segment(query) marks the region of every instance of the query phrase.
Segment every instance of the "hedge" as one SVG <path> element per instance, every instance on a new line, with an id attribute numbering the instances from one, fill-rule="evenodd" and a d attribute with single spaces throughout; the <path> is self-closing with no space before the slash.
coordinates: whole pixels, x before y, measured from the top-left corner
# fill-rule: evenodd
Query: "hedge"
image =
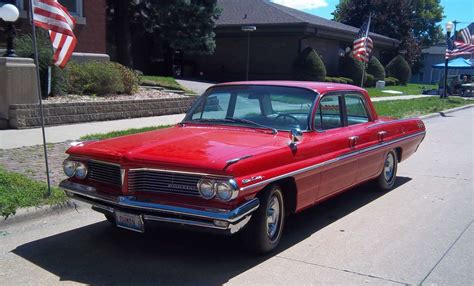
<path id="1" fill-rule="evenodd" d="M 411 77 L 411 69 L 408 63 L 404 58 L 403 56 L 399 55 L 398 55 L 392 59 L 388 64 L 386 67 L 386 71 L 388 76 L 396 78 L 400 81 L 400 84 L 405 85 L 407 84 Z"/>
<path id="2" fill-rule="evenodd" d="M 340 73 L 345 77 L 352 79 L 352 84 L 359 86 L 361 85 L 361 82 L 364 65 L 363 63 L 359 61 L 354 59 L 351 53 L 349 53 L 341 60 L 340 65 Z M 364 82 L 366 81 L 367 75 L 365 72 L 364 77 Z"/>
<path id="3" fill-rule="evenodd" d="M 383 66 L 375 56 L 372 56 L 368 64 L 367 69 L 367 73 L 373 75 L 375 82 L 379 80 L 384 80 L 386 75 L 385 70 Z"/>
<path id="4" fill-rule="evenodd" d="M 323 81 L 327 74 L 325 66 L 323 62 L 317 52 L 313 48 L 309 47 L 300 53 L 294 64 L 294 71 L 296 79 L 300 80 L 311 81 Z"/>

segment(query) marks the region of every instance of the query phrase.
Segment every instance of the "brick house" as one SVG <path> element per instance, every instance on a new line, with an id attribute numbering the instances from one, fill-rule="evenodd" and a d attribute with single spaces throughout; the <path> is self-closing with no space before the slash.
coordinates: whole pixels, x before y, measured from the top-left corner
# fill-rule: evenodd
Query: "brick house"
<path id="1" fill-rule="evenodd" d="M 221 15 L 216 22 L 216 49 L 213 55 L 203 56 L 184 53 L 181 69 L 183 76 L 201 76 L 207 79 L 222 81 L 227 80 L 239 80 L 244 79 L 247 56 L 247 32 L 242 31 L 242 25 L 252 25 L 256 27 L 256 31 L 250 33 L 250 79 L 288 79 L 292 77 L 293 71 L 293 64 L 299 53 L 307 47 L 313 47 L 321 56 L 326 66 L 329 75 L 336 75 L 338 71 L 338 65 L 341 53 L 343 54 L 347 47 L 352 47 L 352 43 L 359 28 L 346 25 L 284 6 L 265 0 L 218 0 L 218 5 L 222 10 Z M 384 62 L 392 58 L 400 42 L 398 40 L 371 32 L 371 37 L 374 42 L 374 50 L 373 54 Z"/>
<path id="2" fill-rule="evenodd" d="M 59 0 L 60 3 L 66 7 L 69 11 L 77 20 L 77 24 L 74 30 L 78 41 L 75 52 L 78 53 L 83 53 L 106 54 L 106 0 Z M 0 6 L 7 3 L 16 5 L 20 12 L 20 18 L 15 25 L 19 33 L 27 32 L 31 29 L 28 18 L 28 12 L 27 12 L 29 0 L 0 0 Z M 0 35 L 0 45 L 5 45 L 4 35 Z"/>

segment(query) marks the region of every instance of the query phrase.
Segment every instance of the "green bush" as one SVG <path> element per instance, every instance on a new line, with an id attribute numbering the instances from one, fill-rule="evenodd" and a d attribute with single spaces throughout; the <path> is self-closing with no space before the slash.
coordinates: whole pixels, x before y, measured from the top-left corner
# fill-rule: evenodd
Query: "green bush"
<path id="1" fill-rule="evenodd" d="M 375 79 L 374 75 L 370 74 L 367 74 L 367 76 L 366 80 L 364 84 L 364 86 L 369 87 L 374 87 L 376 82 Z"/>
<path id="2" fill-rule="evenodd" d="M 38 55 L 40 74 L 41 91 L 43 97 L 48 97 L 48 67 L 51 66 L 51 95 L 61 95 L 65 93 L 66 86 L 64 76 L 64 74 L 61 69 L 53 65 L 52 66 L 53 56 L 53 50 L 48 33 L 42 30 L 37 30 L 37 37 Z M 21 57 L 31 58 L 34 59 L 33 43 L 32 34 L 23 34 L 15 39 L 15 50 L 17 55 Z"/>
<path id="3" fill-rule="evenodd" d="M 392 77 L 388 77 L 385 79 L 386 81 L 389 80 L 394 84 L 391 85 L 399 85 L 400 83 L 400 81 L 396 78 Z"/>
<path id="4" fill-rule="evenodd" d="M 386 75 L 385 74 L 385 70 L 383 66 L 376 57 L 372 56 L 368 64 L 367 71 L 367 73 L 373 75 L 375 81 L 382 80 L 384 80 Z"/>
<path id="5" fill-rule="evenodd" d="M 353 84 L 353 80 L 350 78 L 344 77 L 340 77 L 338 78 L 343 80 L 348 84 Z"/>
<path id="6" fill-rule="evenodd" d="M 341 60 L 340 65 L 340 72 L 343 76 L 351 79 L 352 80 L 352 84 L 360 86 L 361 82 L 364 65 L 363 63 L 358 61 L 353 58 L 352 54 L 348 54 L 343 58 Z M 366 79 L 366 73 L 364 76 L 364 83 Z"/>
<path id="7" fill-rule="evenodd" d="M 400 84 L 405 85 L 407 84 L 410 79 L 411 75 L 411 69 L 408 63 L 404 58 L 403 56 L 399 55 L 398 55 L 392 59 L 388 64 L 386 67 L 386 72 L 388 76 L 397 78 L 400 82 Z"/>
<path id="8" fill-rule="evenodd" d="M 300 53 L 296 61 L 295 62 L 294 67 L 295 77 L 300 80 L 315 81 L 324 81 L 327 74 L 325 66 L 319 55 L 317 53 L 313 48 L 308 47 Z"/>
<path id="9" fill-rule="evenodd" d="M 138 75 L 131 70 L 117 63 L 109 62 L 103 62 L 89 61 L 91 62 L 77 63 L 72 62 L 68 65 L 66 71 L 67 71 L 68 93 L 91 95 L 124 94 L 122 93 L 133 94 L 137 90 L 139 82 Z"/>
<path id="10" fill-rule="evenodd" d="M 120 72 L 122 77 L 122 81 L 124 86 L 124 93 L 131 95 L 137 92 L 139 87 L 140 82 L 140 78 L 139 73 L 138 73 L 131 69 L 118 63 L 113 63 Z"/>

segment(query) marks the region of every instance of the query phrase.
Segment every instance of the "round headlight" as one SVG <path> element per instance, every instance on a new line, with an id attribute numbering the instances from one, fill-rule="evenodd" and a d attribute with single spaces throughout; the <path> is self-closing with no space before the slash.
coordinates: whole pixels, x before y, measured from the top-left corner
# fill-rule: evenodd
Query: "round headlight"
<path id="1" fill-rule="evenodd" d="M 65 160 L 63 163 L 63 170 L 65 174 L 69 177 L 73 177 L 75 175 L 76 169 L 76 162 L 68 160 Z"/>
<path id="2" fill-rule="evenodd" d="M 215 195 L 216 193 L 214 187 L 214 182 L 210 180 L 204 179 L 202 180 L 200 180 L 198 184 L 198 189 L 202 197 L 206 199 L 212 199 Z"/>
<path id="3" fill-rule="evenodd" d="M 76 164 L 75 177 L 79 178 L 80 179 L 85 179 L 87 177 L 88 171 L 88 170 L 85 164 L 80 162 L 77 162 Z"/>
<path id="4" fill-rule="evenodd" d="M 236 190 L 235 190 L 229 182 L 217 182 L 215 186 L 217 198 L 223 201 L 229 201 L 233 199 L 234 199 L 237 194 Z"/>

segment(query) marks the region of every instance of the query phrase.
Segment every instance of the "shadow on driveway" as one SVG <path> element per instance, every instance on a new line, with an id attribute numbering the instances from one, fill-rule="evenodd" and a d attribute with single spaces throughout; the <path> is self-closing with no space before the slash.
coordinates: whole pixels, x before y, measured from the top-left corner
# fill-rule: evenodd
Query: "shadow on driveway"
<path id="1" fill-rule="evenodd" d="M 246 251 L 237 237 L 229 237 L 165 228 L 148 228 L 145 235 L 117 228 L 104 221 L 25 244 L 15 249 L 13 253 L 35 264 L 45 270 L 59 277 L 61 281 L 71 281 L 89 284 L 192 284 L 220 285 L 277 254 L 307 238 L 319 230 L 384 195 L 384 192 L 375 191 L 369 184 L 365 184 L 288 219 L 285 231 L 279 248 L 272 254 L 265 256 L 256 256 Z M 398 177 L 396 188 L 410 181 L 410 178 Z"/>

